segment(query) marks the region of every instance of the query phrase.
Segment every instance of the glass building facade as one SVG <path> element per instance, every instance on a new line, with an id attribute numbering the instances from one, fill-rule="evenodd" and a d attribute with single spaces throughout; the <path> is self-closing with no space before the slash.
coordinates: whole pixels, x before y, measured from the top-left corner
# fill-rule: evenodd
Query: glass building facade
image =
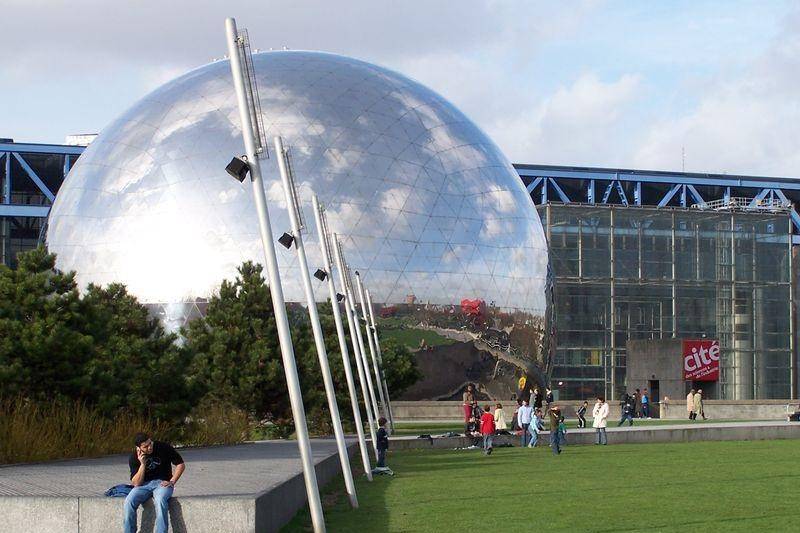
<path id="1" fill-rule="evenodd" d="M 562 399 L 580 399 L 602 394 L 616 399 L 626 388 L 626 342 L 633 339 L 698 338 L 719 339 L 721 348 L 720 377 L 710 397 L 718 399 L 749 399 L 790 398 L 794 389 L 794 329 L 791 207 L 758 210 L 710 209 L 548 203 L 537 207 L 546 230 L 555 280 L 557 342 L 552 382 L 557 383 Z"/>

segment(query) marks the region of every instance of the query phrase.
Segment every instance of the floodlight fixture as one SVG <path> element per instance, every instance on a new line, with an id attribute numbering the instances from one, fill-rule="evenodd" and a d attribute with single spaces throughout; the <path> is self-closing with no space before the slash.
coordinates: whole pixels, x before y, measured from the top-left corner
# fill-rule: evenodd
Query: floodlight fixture
<path id="1" fill-rule="evenodd" d="M 325 281 L 327 277 L 327 272 L 319 268 L 314 272 L 314 277 L 318 279 L 320 281 Z"/>
<path id="2" fill-rule="evenodd" d="M 286 232 L 285 232 L 278 238 L 278 242 L 287 249 L 290 249 L 294 241 L 294 237 L 290 234 Z"/>
<path id="3" fill-rule="evenodd" d="M 250 166 L 247 161 L 247 157 L 244 155 L 240 157 L 233 157 L 232 159 L 225 168 L 226 172 L 236 179 L 240 182 L 244 181 L 250 171 Z"/>

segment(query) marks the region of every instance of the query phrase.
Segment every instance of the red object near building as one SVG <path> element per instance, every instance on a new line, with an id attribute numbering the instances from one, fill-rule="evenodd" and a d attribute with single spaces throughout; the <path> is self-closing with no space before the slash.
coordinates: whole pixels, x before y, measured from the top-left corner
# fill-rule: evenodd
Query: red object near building
<path id="1" fill-rule="evenodd" d="M 684 373 L 684 381 L 719 381 L 719 366 L 720 348 L 718 340 L 684 340 L 682 357 Z"/>
<path id="2" fill-rule="evenodd" d="M 485 316 L 486 305 L 484 300 L 480 299 L 471 300 L 467 299 L 462 299 L 461 304 L 461 308 L 463 313 L 472 317 Z"/>

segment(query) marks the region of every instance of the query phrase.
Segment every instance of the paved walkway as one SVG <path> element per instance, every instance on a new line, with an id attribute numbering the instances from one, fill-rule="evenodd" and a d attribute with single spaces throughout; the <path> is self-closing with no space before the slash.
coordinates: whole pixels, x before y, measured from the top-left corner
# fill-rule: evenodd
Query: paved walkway
<path id="1" fill-rule="evenodd" d="M 296 441 L 264 441 L 239 445 L 179 450 L 187 465 L 186 471 L 176 487 L 175 496 L 242 496 L 253 495 L 271 489 L 298 474 L 302 470 Z M 27 496 L 82 497 L 102 496 L 105 490 L 114 485 L 129 482 L 128 455 L 115 455 L 98 458 L 68 460 L 24 465 L 0 466 L 0 496 Z M 315 464 L 336 453 L 336 445 L 334 440 L 315 439 L 311 442 Z"/>

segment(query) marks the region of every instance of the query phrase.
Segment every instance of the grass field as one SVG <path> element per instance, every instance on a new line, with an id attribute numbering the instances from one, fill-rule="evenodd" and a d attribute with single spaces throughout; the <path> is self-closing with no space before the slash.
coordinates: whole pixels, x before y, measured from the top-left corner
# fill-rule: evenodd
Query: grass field
<path id="1" fill-rule="evenodd" d="M 397 474 L 393 477 L 378 476 L 371 484 L 361 476 L 356 484 L 361 508 L 350 510 L 339 478 L 325 489 L 324 501 L 328 531 L 360 533 L 386 531 L 402 532 L 531 531 L 613 532 L 622 531 L 673 532 L 798 531 L 797 489 L 800 484 L 799 442 L 785 441 L 720 442 L 566 447 L 561 456 L 553 456 L 549 449 L 498 448 L 488 457 L 475 450 L 424 450 L 390 453 L 388 463 Z M 284 530 L 292 532 L 310 530 L 310 517 L 304 510 Z"/>
<path id="2" fill-rule="evenodd" d="M 429 347 L 453 344 L 455 342 L 433 331 L 410 328 L 408 329 L 387 329 L 381 330 L 381 340 L 392 339 L 408 347 L 413 350 L 418 349 L 423 338 Z"/>

